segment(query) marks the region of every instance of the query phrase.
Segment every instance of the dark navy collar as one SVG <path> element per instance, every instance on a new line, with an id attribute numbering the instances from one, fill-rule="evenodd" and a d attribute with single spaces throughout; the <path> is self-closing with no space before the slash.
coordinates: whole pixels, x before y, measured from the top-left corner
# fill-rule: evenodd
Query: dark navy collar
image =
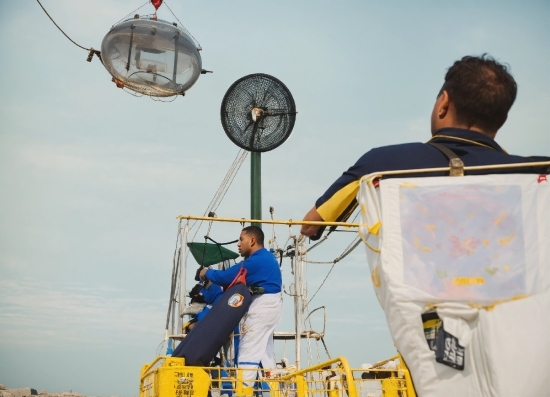
<path id="1" fill-rule="evenodd" d="M 506 153 L 506 151 L 499 146 L 493 139 L 479 132 L 458 128 L 442 128 L 436 132 L 436 133 L 430 140 L 431 142 L 442 143 L 455 143 L 453 144 L 461 143 L 464 145 L 473 145 L 484 146 L 500 152 Z"/>

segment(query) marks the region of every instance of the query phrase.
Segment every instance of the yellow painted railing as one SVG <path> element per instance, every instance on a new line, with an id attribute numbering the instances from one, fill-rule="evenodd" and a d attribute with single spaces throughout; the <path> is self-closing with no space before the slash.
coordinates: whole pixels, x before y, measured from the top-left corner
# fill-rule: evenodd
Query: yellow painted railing
<path id="1" fill-rule="evenodd" d="M 258 379 L 254 379 L 256 386 L 252 389 L 243 387 L 242 369 L 234 368 L 206 367 L 185 367 L 184 359 L 161 356 L 149 364 L 143 366 L 140 383 L 140 397 L 207 397 L 210 393 L 211 397 L 220 397 L 231 394 L 235 397 L 265 397 L 268 392 L 270 397 L 368 397 L 372 396 L 399 397 L 416 397 L 410 374 L 400 356 L 375 364 L 373 368 L 363 369 L 351 368 L 344 357 L 338 357 L 310 367 L 296 371 L 289 369 L 260 370 Z M 397 366 L 390 369 L 382 367 L 387 361 L 400 359 Z"/>
<path id="2" fill-rule="evenodd" d="M 201 216 L 183 215 L 179 215 L 176 219 L 185 220 L 197 220 L 219 222 L 249 223 L 262 223 L 267 224 L 290 225 L 288 226 L 297 225 L 305 225 L 328 226 L 360 227 L 360 223 L 335 222 L 313 221 L 299 221 L 291 219 L 287 221 L 281 220 L 268 220 L 266 219 L 262 220 L 256 219 L 234 218 L 225 218 L 211 217 Z"/>

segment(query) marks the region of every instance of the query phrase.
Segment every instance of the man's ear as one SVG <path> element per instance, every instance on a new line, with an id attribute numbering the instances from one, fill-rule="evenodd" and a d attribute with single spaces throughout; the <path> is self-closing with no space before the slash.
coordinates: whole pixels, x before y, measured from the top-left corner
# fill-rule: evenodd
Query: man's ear
<path id="1" fill-rule="evenodd" d="M 448 92 L 444 90 L 439 97 L 437 101 L 437 116 L 439 119 L 443 119 L 447 116 L 449 109 L 449 104 L 450 104 Z"/>
<path id="2" fill-rule="evenodd" d="M 253 237 L 250 237 L 250 246 L 252 247 L 256 244 L 256 240 L 255 237 L 251 236 Z"/>

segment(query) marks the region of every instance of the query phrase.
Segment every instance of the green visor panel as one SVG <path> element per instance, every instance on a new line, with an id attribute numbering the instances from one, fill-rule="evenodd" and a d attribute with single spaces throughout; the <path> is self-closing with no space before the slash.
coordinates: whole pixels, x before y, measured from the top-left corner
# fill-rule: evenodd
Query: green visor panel
<path id="1" fill-rule="evenodd" d="M 222 262 L 225 260 L 235 259 L 239 257 L 239 254 L 234 252 L 219 245 L 210 243 L 200 243 L 192 242 L 187 244 L 193 256 L 199 265 L 208 266 Z"/>

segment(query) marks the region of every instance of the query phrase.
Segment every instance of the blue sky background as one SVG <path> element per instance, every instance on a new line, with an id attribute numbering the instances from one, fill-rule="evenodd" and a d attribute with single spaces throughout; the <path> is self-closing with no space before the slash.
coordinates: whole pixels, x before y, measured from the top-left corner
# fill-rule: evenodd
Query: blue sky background
<path id="1" fill-rule="evenodd" d="M 277 219 L 301 218 L 334 179 L 370 147 L 429 139 L 429 115 L 447 67 L 464 55 L 487 53 L 508 64 L 519 85 L 518 98 L 496 140 L 509 152 L 522 155 L 550 155 L 550 3 L 546 1 L 340 1 L 215 1 L 167 3 L 202 46 L 203 67 L 215 72 L 201 77 L 187 95 L 171 103 L 159 103 L 146 98 L 135 98 L 116 88 L 98 59 L 86 63 L 87 53 L 73 45 L 54 27 L 35 1 L 1 2 L 0 55 L 2 61 L 0 110 L 0 382 L 9 387 L 31 387 L 56 392 L 72 390 L 89 395 L 137 396 L 140 366 L 154 358 L 163 334 L 178 214 L 202 214 L 239 150 L 225 136 L 219 120 L 219 107 L 225 91 L 237 78 L 256 72 L 271 74 L 283 81 L 292 92 L 299 112 L 292 137 L 276 150 L 263 155 L 263 216 L 272 205 Z M 331 356 L 346 355 L 354 366 L 387 358 L 395 352 L 382 312 L 373 294 L 363 248 L 359 248 L 335 268 L 311 306 L 327 306 L 327 342 Z M 98 48 L 111 25 L 141 5 L 143 1 L 75 1 L 43 0 L 43 4 L 62 28 L 79 44 Z M 247 159 L 218 212 L 218 216 L 247 217 L 249 213 L 249 163 Z M 336 258 L 353 237 L 342 232 L 309 256 L 313 260 L 324 261 Z M 331 266 L 313 265 L 307 269 L 310 297 L 321 283 Z M 235 239 L 239 225 L 214 226 L 212 236 L 220 242 Z M 160 7 L 159 18 L 174 20 L 166 7 Z M 293 346 L 289 345 L 277 355 L 292 358 Z M 278 240 L 286 241 L 287 228 L 278 228 Z M 286 299 L 285 314 L 291 318 L 290 298 Z M 289 318 L 279 329 L 291 330 Z M 288 286 L 290 273 L 287 267 L 284 280 Z M 150 13 L 153 6 L 145 6 L 141 13 Z"/>

